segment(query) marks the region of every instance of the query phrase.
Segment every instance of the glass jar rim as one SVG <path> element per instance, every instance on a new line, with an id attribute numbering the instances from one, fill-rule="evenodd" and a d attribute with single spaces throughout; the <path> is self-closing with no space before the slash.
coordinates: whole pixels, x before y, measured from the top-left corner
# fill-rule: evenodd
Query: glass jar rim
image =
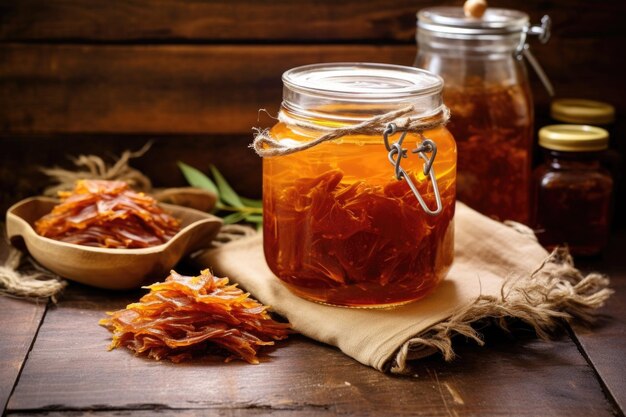
<path id="1" fill-rule="evenodd" d="M 322 97 L 334 99 L 372 102 L 394 100 L 431 95 L 441 93 L 443 86 L 443 79 L 439 76 L 426 70 L 400 65 L 373 63 L 349 62 L 338 62 L 307 65 L 293 68 L 283 73 L 282 80 L 286 87 L 297 92 Z"/>
<path id="2" fill-rule="evenodd" d="M 482 18 L 466 17 L 462 7 L 439 6 L 422 9 L 417 14 L 417 23 L 418 29 L 439 33 L 463 36 L 485 36 L 502 35 L 522 33 L 527 30 L 529 23 L 529 17 L 527 14 L 517 10 L 500 8 L 488 8 Z"/>

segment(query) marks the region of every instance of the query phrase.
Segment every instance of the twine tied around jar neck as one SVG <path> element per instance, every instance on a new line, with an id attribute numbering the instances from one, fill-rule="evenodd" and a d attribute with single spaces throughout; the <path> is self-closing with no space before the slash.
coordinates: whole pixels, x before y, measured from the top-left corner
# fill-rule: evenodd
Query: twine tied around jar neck
<path id="1" fill-rule="evenodd" d="M 321 130 L 328 130 L 328 132 L 313 140 L 304 143 L 287 145 L 272 137 L 268 129 L 256 129 L 254 140 L 249 146 L 254 149 L 259 156 L 264 157 L 284 156 L 312 148 L 322 143 L 327 142 L 351 135 L 382 135 L 387 149 L 389 162 L 394 166 L 395 175 L 397 180 L 405 180 L 424 211 L 431 216 L 437 215 L 443 210 L 433 165 L 437 150 L 435 142 L 425 137 L 422 132 L 446 125 L 450 118 L 450 111 L 446 106 L 442 106 L 441 112 L 433 119 L 402 117 L 414 111 L 416 107 L 412 105 L 373 117 L 355 125 L 331 129 L 325 129 L 315 125 L 298 121 L 288 122 L 297 126 Z M 400 165 L 403 158 L 407 158 L 407 150 L 401 146 L 408 133 L 419 133 L 422 142 L 411 153 L 417 153 L 424 162 L 423 173 L 432 182 L 436 206 L 433 210 L 425 202 L 411 178 Z M 401 131 L 400 137 L 394 144 L 389 144 L 389 136 Z"/>
<path id="2" fill-rule="evenodd" d="M 383 135 L 390 123 L 394 122 L 397 127 L 396 131 L 419 133 L 442 126 L 446 125 L 450 118 L 450 110 L 444 105 L 439 116 L 432 120 L 425 121 L 420 118 L 409 118 L 399 119 L 416 110 L 412 105 L 373 117 L 357 124 L 333 129 L 313 140 L 298 144 L 284 144 L 272 137 L 268 129 L 256 129 L 253 142 L 249 146 L 261 157 L 283 156 L 309 149 L 322 143 L 353 135 Z M 320 129 L 317 125 L 295 121 L 289 122 L 301 127 Z"/>

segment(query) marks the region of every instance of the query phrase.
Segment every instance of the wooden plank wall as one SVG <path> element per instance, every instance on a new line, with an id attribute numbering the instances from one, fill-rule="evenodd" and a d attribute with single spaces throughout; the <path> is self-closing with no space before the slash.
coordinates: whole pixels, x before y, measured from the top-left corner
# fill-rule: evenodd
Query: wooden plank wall
<path id="1" fill-rule="evenodd" d="M 411 65 L 415 55 L 415 13 L 419 8 L 440 4 L 460 5 L 463 1 L 400 0 L 242 0 L 234 1 L 166 0 L 0 0 L 0 208 L 4 210 L 10 203 L 41 190 L 46 180 L 38 171 L 39 165 L 69 165 L 66 156 L 83 153 L 114 154 L 128 148 L 138 148 L 149 139 L 156 141 L 148 154 L 134 165 L 148 173 L 157 185 L 168 186 L 184 183 L 175 163 L 178 158 L 206 170 L 213 162 L 232 180 L 239 191 L 252 196 L 260 195 L 260 160 L 245 147 L 251 140 L 253 126 L 270 126 L 273 120 L 256 112 L 262 107 L 275 114 L 281 101 L 281 72 L 292 67 L 315 62 L 346 61 L 375 61 Z M 530 0 L 522 3 L 511 0 L 491 1 L 492 6 L 524 8 L 536 22 L 545 13 L 554 18 L 553 38 L 548 45 L 533 44 L 533 50 L 554 83 L 559 95 L 600 99 L 614 103 L 621 115 L 626 109 L 626 66 L 623 49 L 626 43 L 625 2 L 621 0 L 598 2 L 575 0 Z M 539 125 L 545 121 L 548 97 L 532 74 Z M 623 150 L 626 139 L 626 126 L 623 117 L 615 128 Z"/>

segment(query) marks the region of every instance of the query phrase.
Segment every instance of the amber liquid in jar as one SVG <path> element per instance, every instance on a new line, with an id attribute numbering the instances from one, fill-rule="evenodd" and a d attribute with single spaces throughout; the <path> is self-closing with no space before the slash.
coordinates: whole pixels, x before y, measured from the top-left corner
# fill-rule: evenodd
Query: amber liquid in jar
<path id="1" fill-rule="evenodd" d="M 484 81 L 478 79 L 462 87 L 450 86 L 444 88 L 444 100 L 454 114 L 448 126 L 457 141 L 458 151 L 457 198 L 476 210 L 497 220 L 512 220 L 527 224 L 529 222 L 533 133 L 533 114 L 529 92 L 526 84 L 504 85 L 483 85 Z"/>
<path id="2" fill-rule="evenodd" d="M 454 139 L 445 127 L 426 131 L 424 135 L 437 143 L 438 151 L 434 166 L 442 201 L 442 212 L 434 217 L 426 214 L 404 180 L 397 180 L 387 159 L 387 152 L 381 136 L 349 136 L 286 156 L 263 158 L 264 250 L 270 269 L 296 294 L 307 299 L 328 304 L 356 307 L 383 307 L 404 304 L 423 297 L 435 288 L 449 270 L 453 257 L 453 221 L 455 196 L 456 150 Z M 413 178 L 427 204 L 434 208 L 435 202 L 432 186 L 422 172 L 423 161 L 411 153 L 401 165 Z M 311 132 L 279 122 L 270 133 L 279 140 L 307 142 L 319 135 L 319 130 Z M 403 145 L 408 149 L 415 149 L 419 136 L 409 135 Z M 314 120 L 315 124 L 338 127 L 324 120 Z"/>
<path id="3" fill-rule="evenodd" d="M 550 250 L 559 245 L 567 244 L 572 254 L 585 256 L 598 254 L 606 245 L 608 240 L 613 182 L 610 175 L 600 164 L 601 152 L 568 152 L 546 151 L 546 162 L 534 171 L 535 188 L 534 193 L 535 197 L 534 228 L 540 243 Z"/>

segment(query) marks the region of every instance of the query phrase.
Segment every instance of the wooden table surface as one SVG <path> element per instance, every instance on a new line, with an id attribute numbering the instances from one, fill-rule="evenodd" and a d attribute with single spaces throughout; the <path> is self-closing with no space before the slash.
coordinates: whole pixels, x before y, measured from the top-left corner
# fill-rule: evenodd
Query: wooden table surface
<path id="1" fill-rule="evenodd" d="M 57 305 L 33 303 L 0 296 L 0 406 L 8 416 L 31 416 L 130 415 L 303 416 L 345 415 L 366 416 L 424 415 L 435 416 L 601 416 L 624 415 L 626 404 L 626 256 L 626 233 L 614 237 L 611 250 L 602 259 L 579 264 L 585 269 L 593 269 L 610 274 L 615 292 L 593 328 L 576 325 L 567 328 L 551 342 L 538 341 L 529 330 L 519 325 L 512 335 L 489 329 L 486 335 L 487 345 L 481 348 L 460 339 L 455 342 L 459 358 L 447 364 L 436 356 L 416 363 L 412 376 L 402 377 L 383 374 L 358 363 L 334 348 L 297 335 L 282 343 L 256 366 L 239 362 L 223 363 L 218 357 L 179 365 L 134 357 L 128 350 L 106 351 L 111 334 L 97 323 L 107 310 L 117 309 L 138 298 L 141 293 L 112 293 L 72 283 Z"/>

